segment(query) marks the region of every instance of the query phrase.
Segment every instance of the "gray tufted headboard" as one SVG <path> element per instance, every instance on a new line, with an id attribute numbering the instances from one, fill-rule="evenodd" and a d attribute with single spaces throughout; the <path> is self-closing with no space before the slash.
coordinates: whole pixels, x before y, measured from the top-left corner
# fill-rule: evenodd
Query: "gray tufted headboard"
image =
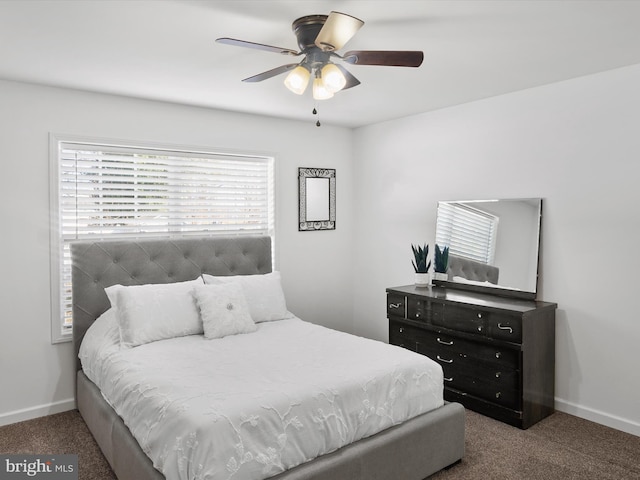
<path id="1" fill-rule="evenodd" d="M 479 262 L 461 257 L 450 255 L 449 258 L 449 263 L 447 271 L 449 281 L 453 281 L 453 276 L 463 277 L 469 280 L 484 282 L 487 281 L 493 284 L 498 284 L 499 268 Z"/>
<path id="2" fill-rule="evenodd" d="M 152 283 L 168 283 L 195 279 L 203 273 L 215 275 L 261 274 L 272 272 L 271 238 L 267 236 L 208 236 L 173 239 L 120 240 L 110 241 L 80 241 L 71 243 L 73 308 L 73 339 L 77 369 L 82 368 L 77 355 L 86 330 L 110 305 L 104 289 L 114 284 L 129 285 L 138 285 Z"/>

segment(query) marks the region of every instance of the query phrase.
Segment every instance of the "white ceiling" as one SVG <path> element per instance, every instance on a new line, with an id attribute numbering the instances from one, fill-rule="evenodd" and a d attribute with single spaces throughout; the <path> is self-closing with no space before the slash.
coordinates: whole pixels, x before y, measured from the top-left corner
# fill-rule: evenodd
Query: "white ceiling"
<path id="1" fill-rule="evenodd" d="M 585 1 L 551 0 L 472 0 L 318 1 L 284 0 L 269 1 L 141 0 L 0 0 L 0 78 L 296 119 L 315 121 L 311 111 L 315 104 L 309 92 L 297 97 L 283 86 L 284 74 L 259 83 L 242 83 L 242 79 L 293 61 L 290 56 L 214 43 L 216 38 L 224 36 L 298 50 L 291 24 L 297 17 L 339 11 L 361 18 L 366 23 L 343 50 L 424 50 L 425 60 L 421 68 L 347 66 L 363 84 L 318 103 L 322 122 L 352 128 L 625 66 L 640 63 L 640 1 L 592 0 Z"/>

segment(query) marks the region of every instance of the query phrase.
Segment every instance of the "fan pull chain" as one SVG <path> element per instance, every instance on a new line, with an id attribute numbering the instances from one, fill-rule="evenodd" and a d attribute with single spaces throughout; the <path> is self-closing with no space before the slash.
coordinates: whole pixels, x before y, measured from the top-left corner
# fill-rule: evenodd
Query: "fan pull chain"
<path id="1" fill-rule="evenodd" d="M 315 109 L 315 106 L 312 112 L 313 115 L 318 115 L 318 120 L 316 122 L 316 126 L 318 127 L 322 126 L 321 125 L 319 118 L 319 113 L 316 107 Z"/>

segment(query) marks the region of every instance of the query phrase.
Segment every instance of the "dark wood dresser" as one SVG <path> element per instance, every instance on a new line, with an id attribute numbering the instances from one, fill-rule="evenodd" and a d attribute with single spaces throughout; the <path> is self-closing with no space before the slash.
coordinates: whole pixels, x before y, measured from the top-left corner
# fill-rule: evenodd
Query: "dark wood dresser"
<path id="1" fill-rule="evenodd" d="M 558 304 L 539 301 L 515 299 L 441 287 L 420 288 L 410 285 L 387 288 L 387 314 L 389 322 L 389 343 L 409 349 L 430 357 L 444 367 L 445 400 L 458 402 L 470 409 L 523 429 L 527 428 L 554 412 L 555 352 L 555 312 Z"/>

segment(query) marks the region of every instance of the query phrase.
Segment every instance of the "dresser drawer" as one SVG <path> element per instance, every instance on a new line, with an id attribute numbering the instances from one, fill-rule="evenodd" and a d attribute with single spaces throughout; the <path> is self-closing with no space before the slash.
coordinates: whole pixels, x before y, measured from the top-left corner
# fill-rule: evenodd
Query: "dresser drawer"
<path id="1" fill-rule="evenodd" d="M 407 297 L 407 319 L 432 323 L 434 319 L 442 319 L 444 312 L 444 305 L 439 302 L 434 302 L 426 298 L 414 297 Z"/>
<path id="2" fill-rule="evenodd" d="M 444 315 L 440 318 L 434 318 L 433 323 L 449 329 L 488 336 L 500 340 L 504 340 L 515 343 L 522 343 L 522 325 L 520 317 L 512 315 L 497 312 L 451 305 L 446 305 L 444 309 Z"/>
<path id="3" fill-rule="evenodd" d="M 387 314 L 404 318 L 406 310 L 406 297 L 403 295 L 388 293 L 387 296 Z"/>
<path id="4" fill-rule="evenodd" d="M 420 336 L 416 338 L 417 344 L 417 351 L 430 357 L 435 359 L 439 356 L 445 360 L 466 359 L 469 363 L 480 362 L 486 366 L 500 370 L 519 370 L 519 351 L 499 346 L 491 345 L 475 342 L 444 334 L 433 332 L 421 331 Z"/>
<path id="5" fill-rule="evenodd" d="M 483 399 L 516 410 L 521 408 L 521 403 L 519 394 L 519 390 L 506 387 L 506 386 L 490 382 L 485 382 L 480 379 L 470 376 L 465 373 L 460 373 L 449 376 L 445 375 L 445 387 L 459 390 Z"/>
<path id="6" fill-rule="evenodd" d="M 522 321 L 520 317 L 492 312 L 489 312 L 486 321 L 486 331 L 487 335 L 498 340 L 503 340 L 516 343 L 522 343 Z"/>
<path id="7" fill-rule="evenodd" d="M 407 318 L 412 320 L 421 321 L 427 321 L 431 316 L 431 304 L 430 300 L 409 297 L 407 300 Z"/>
<path id="8" fill-rule="evenodd" d="M 417 351 L 417 346 L 425 332 L 418 328 L 406 325 L 402 323 L 394 321 L 389 321 L 389 342 L 390 344 L 403 347 L 413 351 Z"/>
<path id="9" fill-rule="evenodd" d="M 474 379 L 481 384 L 491 385 L 499 390 L 507 390 L 518 391 L 520 384 L 520 372 L 509 368 L 502 368 L 498 365 L 494 366 L 488 368 L 473 361 L 465 358 L 445 359 L 442 355 L 437 355 L 435 359 L 443 368 L 445 378 L 449 378 L 448 382 L 465 377 Z"/>
<path id="10" fill-rule="evenodd" d="M 471 333 L 483 334 L 485 330 L 485 320 L 483 316 L 483 312 L 469 308 L 459 307 L 458 306 L 446 305 L 444 308 L 444 315 L 440 318 L 434 318 L 433 323 L 449 329 Z"/>

